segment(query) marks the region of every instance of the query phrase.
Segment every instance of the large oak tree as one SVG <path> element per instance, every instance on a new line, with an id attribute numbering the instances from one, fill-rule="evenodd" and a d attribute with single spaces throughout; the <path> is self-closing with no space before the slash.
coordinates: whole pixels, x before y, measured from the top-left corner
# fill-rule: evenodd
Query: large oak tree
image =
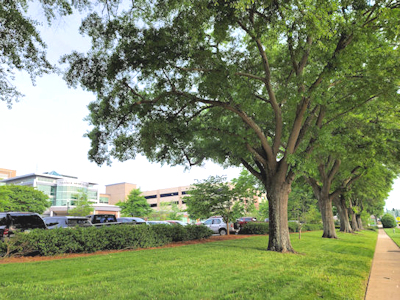
<path id="1" fill-rule="evenodd" d="M 88 120 L 93 127 L 87 135 L 91 140 L 90 159 L 99 164 L 110 162 L 112 157 L 122 160 L 132 159 L 139 153 L 146 155 L 150 160 L 171 164 L 200 165 L 207 159 L 226 165 L 242 165 L 262 182 L 268 194 L 270 219 L 269 250 L 284 252 L 293 250 L 290 242 L 287 219 L 288 196 L 299 166 L 306 160 L 325 125 L 332 125 L 344 115 L 361 107 L 367 102 L 388 99 L 398 102 L 399 56 L 398 37 L 399 3 L 395 1 L 334 0 L 330 1 L 222 1 L 205 0 L 187 1 L 165 0 L 125 2 L 124 9 L 111 8 L 105 16 L 93 12 L 84 21 L 80 31 L 92 38 L 92 49 L 85 54 L 75 52 L 62 59 L 70 64 L 64 78 L 73 86 L 80 84 L 97 95 L 97 100 L 89 105 L 90 113 Z M 118 4 L 119 0 L 108 0 L 108 4 Z"/>

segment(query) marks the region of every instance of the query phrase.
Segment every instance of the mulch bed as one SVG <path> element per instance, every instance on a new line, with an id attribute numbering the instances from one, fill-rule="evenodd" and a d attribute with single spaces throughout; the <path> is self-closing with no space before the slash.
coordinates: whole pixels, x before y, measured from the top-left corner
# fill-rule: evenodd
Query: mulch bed
<path id="1" fill-rule="evenodd" d="M 27 263 L 32 262 L 53 260 L 70 258 L 91 256 L 94 255 L 106 255 L 111 253 L 115 253 L 129 251 L 141 251 L 153 249 L 167 248 L 171 248 L 188 245 L 208 243 L 211 242 L 230 240 L 246 238 L 253 236 L 253 235 L 227 235 L 223 236 L 212 236 L 207 239 L 178 242 L 171 243 L 160 247 L 147 248 L 143 249 L 136 249 L 118 250 L 100 251 L 92 253 L 81 253 L 65 254 L 53 256 L 45 256 L 23 257 L 12 257 L 0 258 L 0 264 L 17 263 Z"/>

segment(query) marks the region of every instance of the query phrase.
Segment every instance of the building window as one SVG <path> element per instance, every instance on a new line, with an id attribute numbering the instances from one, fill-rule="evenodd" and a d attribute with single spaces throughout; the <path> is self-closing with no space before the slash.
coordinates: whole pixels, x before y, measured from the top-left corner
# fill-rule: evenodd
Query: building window
<path id="1" fill-rule="evenodd" d="M 157 195 L 152 195 L 148 196 L 145 196 L 145 199 L 152 199 L 157 198 Z"/>
<path id="2" fill-rule="evenodd" d="M 150 204 L 150 207 L 157 207 L 157 204 L 155 202 L 154 204 Z"/>
<path id="3" fill-rule="evenodd" d="M 100 201 L 99 202 L 103 204 L 108 204 L 109 202 L 109 198 L 107 197 L 100 197 Z"/>
<path id="4" fill-rule="evenodd" d="M 177 196 L 178 194 L 178 192 L 173 192 L 175 193 L 165 193 L 160 195 L 160 197 L 166 197 Z"/>

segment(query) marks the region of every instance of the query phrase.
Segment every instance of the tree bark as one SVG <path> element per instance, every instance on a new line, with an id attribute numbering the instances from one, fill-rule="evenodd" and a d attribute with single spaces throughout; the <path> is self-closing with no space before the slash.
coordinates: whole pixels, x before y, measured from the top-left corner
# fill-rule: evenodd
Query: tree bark
<path id="1" fill-rule="evenodd" d="M 350 220 L 351 226 L 353 231 L 359 231 L 359 230 L 355 214 L 352 208 L 353 207 L 349 207 L 348 210 L 348 212 L 350 216 Z"/>
<path id="2" fill-rule="evenodd" d="M 295 252 L 291 244 L 290 240 L 288 224 L 287 213 L 288 203 L 288 199 L 291 188 L 291 184 L 285 182 L 279 183 L 276 182 L 271 184 L 266 185 L 268 197 L 269 205 L 269 237 L 268 250 L 272 251 L 283 252 Z"/>
<path id="3" fill-rule="evenodd" d="M 323 238 L 337 238 L 334 221 L 333 217 L 332 206 L 332 201 L 328 195 L 327 197 L 323 197 L 320 199 L 318 201 L 321 213 L 323 224 Z"/>
<path id="4" fill-rule="evenodd" d="M 363 224 L 362 221 L 361 216 L 360 214 L 356 214 L 356 219 L 359 230 L 364 230 Z"/>
<path id="5" fill-rule="evenodd" d="M 353 233 L 353 229 L 352 229 L 349 221 L 348 212 L 345 202 L 345 200 L 343 196 L 338 197 L 340 198 L 336 198 L 335 203 L 336 206 L 339 214 L 340 224 L 340 231 L 342 232 L 349 233 Z"/>
<path id="6" fill-rule="evenodd" d="M 323 226 L 323 233 L 322 238 L 337 238 L 334 221 L 333 214 L 332 205 L 332 201 L 334 197 L 329 193 L 333 176 L 327 176 L 323 167 L 320 166 L 319 170 L 322 180 L 322 186 L 319 185 L 315 179 L 309 177 L 308 181 L 312 186 L 315 197 L 317 198 L 322 218 Z"/>

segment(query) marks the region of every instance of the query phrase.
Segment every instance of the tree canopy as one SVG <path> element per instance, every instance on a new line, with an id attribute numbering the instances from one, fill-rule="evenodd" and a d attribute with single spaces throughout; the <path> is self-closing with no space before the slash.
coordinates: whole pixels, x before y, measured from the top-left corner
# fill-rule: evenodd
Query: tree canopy
<path id="1" fill-rule="evenodd" d="M 75 199 L 71 204 L 76 207 L 71 209 L 68 211 L 68 215 L 75 216 L 86 216 L 93 212 L 94 208 L 93 209 L 93 204 L 92 202 L 88 200 L 88 194 L 82 189 L 77 191 L 79 192 L 73 195 L 73 199 Z"/>
<path id="2" fill-rule="evenodd" d="M 191 189 L 187 191 L 188 196 L 184 197 L 187 207 L 187 211 L 190 217 L 195 219 L 199 218 L 204 219 L 214 216 L 221 216 L 226 224 L 228 224 L 237 218 L 241 217 L 244 212 L 244 202 L 248 195 L 247 191 L 233 185 L 226 181 L 226 176 L 211 176 L 207 179 L 194 183 L 191 187 Z M 229 229 L 227 233 L 229 234 Z"/>
<path id="3" fill-rule="evenodd" d="M 42 192 L 35 189 L 35 188 L 27 186 L 11 185 L 0 186 L 0 211 L 18 211 L 35 212 L 41 214 L 49 207 L 51 206 L 48 196 Z"/>
<path id="4" fill-rule="evenodd" d="M 121 209 L 121 213 L 123 216 L 138 217 L 144 217 L 148 215 L 153 211 L 145 198 L 140 190 L 141 189 L 132 189 L 127 198 L 125 201 L 120 201 L 115 205 L 118 205 Z"/>
<path id="5" fill-rule="evenodd" d="M 276 251 L 292 251 L 287 223 L 287 204 L 292 182 L 302 164 L 308 160 L 314 146 L 327 127 L 332 126 L 348 113 L 362 109 L 366 103 L 388 101 L 395 107 L 399 105 L 399 76 L 400 72 L 398 22 L 400 15 L 398 1 L 291 1 L 239 1 L 209 0 L 187 1 L 166 0 L 142 1 L 138 0 L 103 16 L 97 13 L 90 14 L 82 23 L 81 32 L 92 38 L 92 49 L 85 54 L 75 52 L 62 59 L 70 64 L 64 76 L 72 86 L 80 85 L 97 94 L 97 100 L 89 104 L 90 114 L 87 119 L 93 127 L 87 134 L 91 141 L 90 159 L 99 164 L 111 162 L 111 157 L 124 161 L 142 153 L 150 160 L 171 164 L 200 165 L 207 159 L 226 165 L 242 165 L 263 183 L 268 194 L 270 219 L 269 249 Z"/>

